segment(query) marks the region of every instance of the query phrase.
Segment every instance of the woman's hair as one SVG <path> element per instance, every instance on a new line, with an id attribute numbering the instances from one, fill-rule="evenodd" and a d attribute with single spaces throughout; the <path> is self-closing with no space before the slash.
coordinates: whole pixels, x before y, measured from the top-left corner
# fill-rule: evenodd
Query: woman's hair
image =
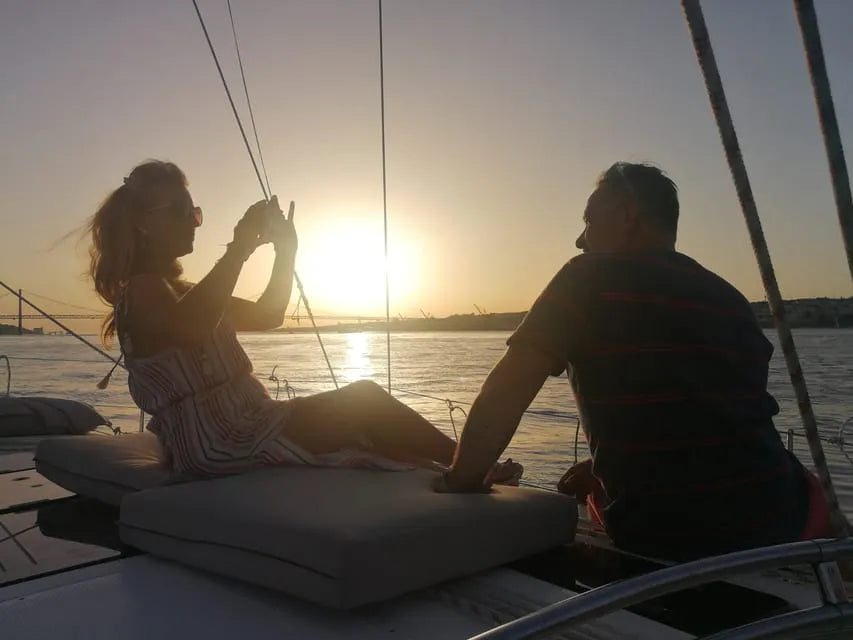
<path id="1" fill-rule="evenodd" d="M 104 319 L 101 329 L 101 338 L 104 343 L 110 343 L 116 331 L 114 307 L 131 277 L 139 273 L 145 240 L 138 227 L 138 222 L 147 212 L 160 207 L 171 205 L 181 207 L 187 183 L 184 173 L 173 163 L 155 160 L 149 160 L 135 167 L 125 179 L 123 184 L 108 195 L 89 222 L 87 230 L 91 235 L 89 275 L 100 298 L 113 308 Z M 160 275 L 172 282 L 176 282 L 183 271 L 177 259 Z"/>

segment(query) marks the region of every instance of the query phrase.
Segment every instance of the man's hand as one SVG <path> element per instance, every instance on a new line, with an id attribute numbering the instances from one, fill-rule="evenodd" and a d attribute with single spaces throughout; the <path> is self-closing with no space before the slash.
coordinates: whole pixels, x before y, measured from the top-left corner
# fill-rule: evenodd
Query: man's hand
<path id="1" fill-rule="evenodd" d="M 461 481 L 451 470 L 446 472 L 431 482 L 431 487 L 438 493 L 461 493 L 488 492 L 493 484 L 500 484 L 512 486 L 517 486 L 525 467 L 509 458 L 503 462 L 496 463 L 488 473 L 485 478 L 479 481 Z"/>
<path id="2" fill-rule="evenodd" d="M 450 471 L 438 476 L 431 481 L 431 487 L 435 492 L 442 493 L 473 493 L 488 492 L 489 488 L 481 482 L 477 483 L 469 483 L 461 484 L 453 478 L 452 472 Z"/>
<path id="3" fill-rule="evenodd" d="M 536 349 L 511 346 L 491 371 L 470 410 L 454 458 L 453 466 L 444 479 L 435 481 L 432 486 L 436 491 L 449 492 L 473 492 L 488 491 L 488 487 L 492 481 L 502 482 L 520 474 L 522 467 L 510 461 L 503 463 L 495 474 L 495 463 L 507 446 L 516 430 L 522 415 L 538 392 L 554 366 L 551 356 Z"/>
<path id="4" fill-rule="evenodd" d="M 594 485 L 597 481 L 592 473 L 592 459 L 586 459 L 570 468 L 561 478 L 558 482 L 557 487 L 558 491 L 571 496 L 575 496 L 581 504 L 586 504 L 586 497 L 592 492 Z"/>

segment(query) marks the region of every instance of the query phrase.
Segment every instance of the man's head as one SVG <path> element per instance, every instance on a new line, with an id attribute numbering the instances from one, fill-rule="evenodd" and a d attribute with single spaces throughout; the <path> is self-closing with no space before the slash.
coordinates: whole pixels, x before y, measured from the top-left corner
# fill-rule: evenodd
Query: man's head
<path id="1" fill-rule="evenodd" d="M 585 230 L 576 240 L 576 247 L 586 252 L 613 252 L 652 249 L 665 249 L 674 250 L 677 231 L 679 208 L 676 184 L 659 169 L 651 165 L 617 162 L 599 176 L 596 189 L 589 198 L 584 213 Z"/>

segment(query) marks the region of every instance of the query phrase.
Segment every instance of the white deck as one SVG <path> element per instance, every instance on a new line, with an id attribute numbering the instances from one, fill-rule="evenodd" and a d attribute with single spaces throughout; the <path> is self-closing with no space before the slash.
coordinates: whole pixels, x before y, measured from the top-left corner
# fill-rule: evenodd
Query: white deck
<path id="1" fill-rule="evenodd" d="M 25 581 L 0 589 L 0 637 L 24 640 L 61 637 L 93 640 L 120 638 L 136 639 L 239 638 L 343 638 L 364 639 L 393 637 L 398 639 L 467 638 L 574 594 L 570 591 L 509 569 L 497 569 L 352 612 L 331 611 L 276 592 L 240 583 L 147 556 L 139 556 Z M 692 636 L 623 611 L 553 637 L 597 639 L 624 638 L 675 640 Z M 742 577 L 730 581 L 778 595 L 803 607 L 818 604 L 819 596 L 809 571 L 792 570 Z M 824 443 L 842 509 L 853 518 L 853 463 L 836 445 Z M 40 486 L 38 475 L 18 472 L 6 475 L 5 503 L 19 502 L 17 493 L 27 494 L 23 501 L 58 497 L 67 493 L 55 486 Z M 811 460 L 804 439 L 794 440 L 796 455 L 805 462 Z M 15 455 L 14 467 L 27 466 L 25 458 L 29 454 Z"/>
<path id="2" fill-rule="evenodd" d="M 187 640 L 191 638 L 273 640 L 316 638 L 356 639 L 395 638 L 402 640 L 465 639 L 503 622 L 571 595 L 572 592 L 509 570 L 497 570 L 351 612 L 332 611 L 271 591 L 232 581 L 146 556 L 140 556 L 26 582 L 0 589 L 0 629 L 4 638 L 31 640 L 60 637 L 93 640 L 123 638 L 129 640 Z M 594 639 L 627 638 L 678 640 L 692 637 L 626 612 L 618 612 L 561 637 Z"/>

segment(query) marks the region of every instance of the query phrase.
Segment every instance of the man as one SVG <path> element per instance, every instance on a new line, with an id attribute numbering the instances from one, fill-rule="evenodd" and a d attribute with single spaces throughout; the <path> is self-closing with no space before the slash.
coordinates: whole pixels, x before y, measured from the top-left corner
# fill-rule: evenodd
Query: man
<path id="1" fill-rule="evenodd" d="M 568 372 L 592 458 L 567 471 L 557 488 L 588 502 L 591 517 L 601 522 L 617 546 L 658 557 L 685 559 L 793 540 L 817 533 L 813 525 L 807 535 L 810 495 L 823 499 L 815 479 L 786 451 L 772 421 L 779 407 L 766 388 L 772 345 L 763 334 L 746 299 L 732 286 L 675 249 L 679 208 L 676 185 L 654 166 L 619 162 L 603 172 L 584 212 L 585 229 L 575 244 L 584 253 L 572 259 L 554 276 L 508 342 L 508 349 L 487 378 L 469 414 L 451 469 L 433 484 L 437 491 L 464 492 L 484 490 L 487 472 L 509 442 L 523 414 L 548 376 Z"/>

